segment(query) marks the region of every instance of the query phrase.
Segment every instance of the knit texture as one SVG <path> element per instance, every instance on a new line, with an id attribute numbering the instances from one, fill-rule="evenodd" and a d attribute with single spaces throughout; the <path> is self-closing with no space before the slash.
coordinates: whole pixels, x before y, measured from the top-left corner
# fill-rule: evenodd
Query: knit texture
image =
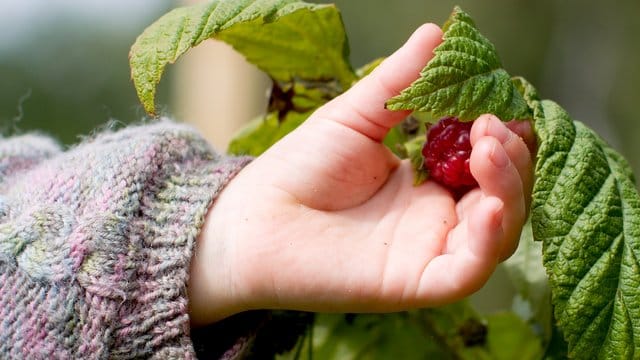
<path id="1" fill-rule="evenodd" d="M 250 159 L 223 157 L 214 152 L 205 140 L 189 127 L 162 121 L 157 123 L 101 133 L 66 151 L 45 136 L 27 135 L 0 140 L 0 358 L 107 359 L 151 358 L 164 359 L 195 359 L 187 311 L 186 285 L 193 248 L 208 208 L 222 188 Z"/>

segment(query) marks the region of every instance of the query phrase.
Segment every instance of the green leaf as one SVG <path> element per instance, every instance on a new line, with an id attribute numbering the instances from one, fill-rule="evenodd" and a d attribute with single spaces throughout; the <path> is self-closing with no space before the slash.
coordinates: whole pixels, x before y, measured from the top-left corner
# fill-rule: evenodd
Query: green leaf
<path id="1" fill-rule="evenodd" d="M 544 352 L 542 345 L 539 339 L 525 322 L 514 313 L 506 312 L 502 312 L 488 316 L 488 333 L 487 346 L 494 360 L 509 360 L 513 359 L 526 360 L 536 360 L 541 358 Z"/>
<path id="2" fill-rule="evenodd" d="M 397 156 L 402 159 L 407 158 L 406 148 L 405 150 L 404 144 L 407 140 L 407 136 L 403 132 L 401 128 L 397 126 L 393 126 L 389 131 L 383 140 L 383 144 L 393 152 Z"/>
<path id="3" fill-rule="evenodd" d="M 266 116 L 255 119 L 243 128 L 232 140 L 227 150 L 229 154 L 258 156 L 305 121 L 316 109 L 338 95 L 335 88 L 326 83 L 306 82 L 299 81 L 294 83 L 287 83 L 283 85 L 275 81 L 270 96 L 269 112 Z"/>
<path id="4" fill-rule="evenodd" d="M 410 160 L 414 174 L 414 186 L 419 185 L 427 181 L 429 175 L 428 172 L 424 166 L 424 158 L 422 154 L 422 149 L 425 143 L 425 136 L 417 136 L 411 140 L 404 143 L 405 152 Z"/>
<path id="5" fill-rule="evenodd" d="M 431 338 L 439 339 L 440 343 L 447 344 L 442 348 L 446 349 L 452 359 L 493 359 L 540 359 L 543 351 L 539 338 L 535 335 L 527 324 L 515 314 L 508 312 L 497 313 L 482 319 L 470 305 L 468 301 L 462 301 L 450 305 L 438 308 L 421 310 L 417 313 L 422 315 L 422 322 L 427 330 L 424 335 L 431 334 Z"/>
<path id="6" fill-rule="evenodd" d="M 315 109 L 339 95 L 340 91 L 333 84 L 322 82 L 297 81 L 286 83 L 273 82 L 272 88 L 269 101 L 268 112 L 277 112 L 280 119 L 285 117 L 289 112 L 306 113 Z"/>
<path id="7" fill-rule="evenodd" d="M 348 61 L 348 44 L 340 14 L 334 5 L 311 4 L 294 0 L 218 0 L 208 3 L 178 8 L 166 14 L 146 29 L 132 46 L 129 57 L 132 77 L 139 97 L 146 111 L 153 114 L 155 110 L 154 98 L 157 86 L 167 65 L 174 62 L 189 49 L 210 38 L 216 38 L 228 43 L 245 56 L 249 62 L 253 63 L 277 81 L 289 82 L 297 78 L 312 81 L 338 81 L 345 90 L 357 78 Z"/>
<path id="8" fill-rule="evenodd" d="M 512 78 L 512 82 L 527 104 L 531 111 L 537 107 L 539 103 L 540 99 L 537 91 L 534 86 L 522 77 L 517 76 Z"/>
<path id="9" fill-rule="evenodd" d="M 468 301 L 464 300 L 452 304 L 436 308 L 425 309 L 415 312 L 415 316 L 423 329 L 425 337 L 434 339 L 449 354 L 449 358 L 456 359 L 475 360 L 494 359 L 496 354 L 490 354 L 487 349 L 488 333 L 488 329 L 486 320 L 480 317 Z"/>
<path id="10" fill-rule="evenodd" d="M 503 339 L 515 340 L 521 349 L 526 349 L 523 359 L 534 359 L 527 356 L 539 341 L 521 320 L 514 316 L 504 320 L 505 316 L 497 317 L 487 324 L 466 301 L 456 303 L 438 308 L 386 314 L 317 314 L 312 333 L 314 338 L 301 340 L 298 349 L 278 357 L 279 360 L 298 359 L 348 360 L 353 359 L 383 360 L 390 359 L 451 359 L 472 360 L 507 359 L 514 352 L 514 348 L 498 343 Z"/>
<path id="11" fill-rule="evenodd" d="M 384 61 L 385 59 L 384 57 L 380 57 L 373 60 L 359 68 L 355 72 L 358 78 L 359 79 L 360 79 L 368 75 Z"/>
<path id="12" fill-rule="evenodd" d="M 626 161 L 591 130 L 581 123 L 573 120 L 559 105 L 544 99 L 535 109 L 534 117 L 539 146 L 535 171 L 536 178 L 532 204 L 532 225 L 535 239 L 543 241 L 543 259 L 550 282 L 555 318 L 569 345 L 569 357 L 576 358 L 632 359 L 640 357 L 640 300 L 637 295 L 640 283 L 640 200 L 630 168 Z"/>
<path id="13" fill-rule="evenodd" d="M 424 113 L 414 112 L 400 123 L 392 128 L 384 139 L 382 143 L 401 159 L 409 159 L 414 173 L 414 185 L 416 186 L 425 182 L 428 178 L 428 172 L 424 166 L 424 158 L 422 154 L 422 149 L 426 140 L 427 125 L 434 120 L 424 116 Z"/>
<path id="14" fill-rule="evenodd" d="M 431 112 L 435 117 L 456 116 L 465 121 L 470 121 L 485 113 L 491 113 L 506 121 L 513 119 L 529 119 L 531 114 L 527 104 L 512 82 L 511 77 L 503 68 L 493 44 L 478 31 L 469 15 L 456 7 L 444 27 L 443 41 L 434 51 L 434 56 L 421 73 L 421 77 L 395 97 L 387 101 L 387 108 L 391 110 L 414 110 Z"/>
<path id="15" fill-rule="evenodd" d="M 502 264 L 511 280 L 517 292 L 512 305 L 513 311 L 530 324 L 537 334 L 541 336 L 546 344 L 551 338 L 552 332 L 552 311 L 550 290 L 546 273 L 542 259 L 542 243 L 534 242 L 530 220 L 524 226 L 517 250 L 511 257 Z"/>
<path id="16" fill-rule="evenodd" d="M 300 359 L 309 360 L 314 359 L 333 360 L 368 359 L 372 360 L 377 359 L 448 358 L 446 352 L 440 348 L 438 344 L 430 339 L 425 338 L 420 326 L 410 318 L 410 313 L 396 313 L 390 314 L 317 314 L 312 334 L 314 338 L 301 340 L 299 350 L 278 356 L 277 360 Z M 312 347 L 308 348 L 311 341 Z"/>
<path id="17" fill-rule="evenodd" d="M 261 154 L 307 119 L 311 112 L 304 113 L 290 112 L 287 114 L 283 121 L 279 120 L 278 113 L 274 112 L 264 117 L 257 118 L 242 129 L 240 133 L 235 136 L 230 143 L 227 152 L 234 155 L 244 155 L 257 156 Z"/>

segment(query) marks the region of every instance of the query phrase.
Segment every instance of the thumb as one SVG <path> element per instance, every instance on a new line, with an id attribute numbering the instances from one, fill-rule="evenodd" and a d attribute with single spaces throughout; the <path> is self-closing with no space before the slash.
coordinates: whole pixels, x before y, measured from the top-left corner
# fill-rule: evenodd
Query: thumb
<path id="1" fill-rule="evenodd" d="M 386 59 L 370 74 L 361 80 L 346 92 L 321 108 L 316 113 L 316 118 L 336 121 L 378 142 L 382 140 L 390 128 L 407 116 L 407 111 L 394 112 L 387 110 L 384 105 L 387 100 L 396 95 L 418 78 L 420 72 L 433 56 L 433 51 L 442 40 L 442 30 L 435 24 L 424 24 L 416 30 L 403 46 Z"/>

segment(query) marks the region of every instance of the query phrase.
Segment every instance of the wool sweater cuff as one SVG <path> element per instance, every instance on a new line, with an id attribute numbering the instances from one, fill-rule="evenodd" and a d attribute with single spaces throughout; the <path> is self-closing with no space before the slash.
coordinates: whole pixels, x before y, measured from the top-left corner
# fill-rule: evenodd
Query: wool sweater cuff
<path id="1" fill-rule="evenodd" d="M 46 154 L 45 158 L 18 166 L 12 165 L 11 158 L 24 159 L 8 150 L 1 154 L 0 164 L 8 163 L 0 184 L 0 353 L 14 357 L 38 358 L 53 355 L 57 358 L 195 358 L 190 336 L 186 291 L 189 266 L 195 242 L 209 207 L 224 186 L 250 159 L 245 157 L 224 157 L 219 155 L 191 128 L 165 121 L 150 125 L 131 127 L 115 132 L 102 132 L 65 152 L 57 151 L 45 137 L 40 139 L 46 151 L 31 150 L 30 154 Z M 36 137 L 31 140 L 38 149 Z"/>

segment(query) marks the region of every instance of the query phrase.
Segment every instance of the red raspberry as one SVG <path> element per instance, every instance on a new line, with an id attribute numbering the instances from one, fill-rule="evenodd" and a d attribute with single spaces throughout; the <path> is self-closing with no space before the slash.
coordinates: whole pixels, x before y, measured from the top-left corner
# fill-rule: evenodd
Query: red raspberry
<path id="1" fill-rule="evenodd" d="M 446 117 L 441 119 L 438 123 L 428 128 L 427 141 L 422 150 L 422 154 L 424 157 L 424 166 L 428 170 L 430 178 L 446 187 L 458 198 L 471 189 L 477 186 L 477 182 L 471 173 L 469 164 L 471 152 L 470 133 L 472 122 L 461 122 L 455 117 Z"/>

